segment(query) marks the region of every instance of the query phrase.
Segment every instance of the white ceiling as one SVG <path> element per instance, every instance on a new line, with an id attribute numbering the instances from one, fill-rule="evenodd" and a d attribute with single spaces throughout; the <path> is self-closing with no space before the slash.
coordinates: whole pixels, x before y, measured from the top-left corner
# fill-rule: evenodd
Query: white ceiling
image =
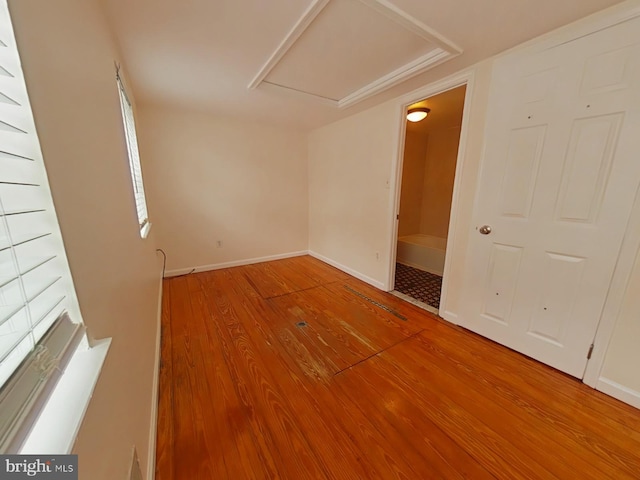
<path id="1" fill-rule="evenodd" d="M 342 108 L 355 104 L 453 57 L 461 53 L 461 49 L 428 26 L 384 0 L 314 0 L 310 8 L 289 33 L 248 87 L 255 88 L 265 83 L 270 86 L 280 87 L 282 93 L 299 92 L 310 98 Z"/>
<path id="2" fill-rule="evenodd" d="M 102 0 L 120 47 L 123 63 L 138 103 L 164 104 L 308 130 L 323 125 L 419 87 L 536 36 L 619 2 L 613 0 L 426 0 L 317 0 Z M 351 106 L 340 108 L 334 102 L 436 48 L 436 44 L 457 46 L 462 51 L 460 55 Z M 299 30 L 279 61 L 273 64 L 257 88 L 248 88 L 287 39 L 311 7 L 320 3 L 321 11 Z M 430 44 L 426 38 L 418 38 L 410 25 L 388 15 L 386 19 L 372 9 L 371 4 L 380 4 L 432 32 L 437 42 Z M 308 93 L 333 100 L 324 103 Z M 282 84 L 286 89 L 269 84 Z"/>

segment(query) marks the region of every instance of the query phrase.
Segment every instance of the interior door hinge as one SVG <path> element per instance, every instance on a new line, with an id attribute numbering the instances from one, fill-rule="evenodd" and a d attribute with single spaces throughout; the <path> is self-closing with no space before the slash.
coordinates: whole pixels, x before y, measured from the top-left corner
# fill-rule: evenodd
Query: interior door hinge
<path id="1" fill-rule="evenodd" d="M 399 220 L 399 214 L 397 214 L 396 217 L 397 220 Z"/>
<path id="2" fill-rule="evenodd" d="M 587 358 L 588 360 L 591 359 L 594 348 L 594 344 L 592 343 L 589 348 L 588 355 L 587 353 Z"/>

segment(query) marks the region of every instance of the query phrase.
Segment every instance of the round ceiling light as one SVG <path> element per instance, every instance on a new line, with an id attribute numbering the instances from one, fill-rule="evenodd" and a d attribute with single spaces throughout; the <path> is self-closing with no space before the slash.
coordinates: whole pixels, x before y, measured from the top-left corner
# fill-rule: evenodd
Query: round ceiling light
<path id="1" fill-rule="evenodd" d="M 407 116 L 407 120 L 414 122 L 418 122 L 426 118 L 430 111 L 430 109 L 425 107 L 419 107 L 417 108 L 412 108 L 408 110 Z"/>

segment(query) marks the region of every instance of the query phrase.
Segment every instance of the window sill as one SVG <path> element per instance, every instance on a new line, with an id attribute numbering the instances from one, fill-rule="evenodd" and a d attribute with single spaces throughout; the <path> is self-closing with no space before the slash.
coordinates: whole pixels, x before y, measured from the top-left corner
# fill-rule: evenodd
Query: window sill
<path id="1" fill-rule="evenodd" d="M 89 347 L 88 342 L 85 337 L 78 346 L 56 386 L 47 401 L 19 453 L 24 454 L 66 454 L 71 452 L 82 421 L 92 395 L 105 359 L 111 343 L 111 339 L 99 340 L 93 347 Z"/>
<path id="2" fill-rule="evenodd" d="M 149 222 L 147 222 L 140 231 L 141 238 L 145 239 L 147 238 L 150 231 L 151 227 L 152 224 Z"/>

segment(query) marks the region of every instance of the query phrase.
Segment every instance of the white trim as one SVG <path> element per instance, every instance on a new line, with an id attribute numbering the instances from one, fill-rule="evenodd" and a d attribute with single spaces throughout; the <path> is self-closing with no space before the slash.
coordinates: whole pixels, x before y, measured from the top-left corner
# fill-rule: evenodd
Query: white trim
<path id="1" fill-rule="evenodd" d="M 436 44 L 443 50 L 453 53 L 458 54 L 462 53 L 463 49 L 459 46 L 438 32 L 416 18 L 412 16 L 387 0 L 360 0 L 360 1 L 403 27 L 407 30 L 419 36 L 429 42 Z"/>
<path id="2" fill-rule="evenodd" d="M 143 182 L 141 161 L 139 151 L 139 144 L 137 138 L 135 115 L 132 103 L 125 89 L 125 87 L 118 71 L 116 71 L 116 80 L 119 93 L 123 127 L 124 138 L 125 142 L 132 183 L 132 191 L 140 236 L 144 239 L 148 235 L 150 227 L 149 222 L 148 207 Z"/>
<path id="3" fill-rule="evenodd" d="M 163 290 L 163 279 L 161 275 L 159 285 L 159 295 L 157 312 L 157 328 L 156 339 L 155 358 L 153 376 L 151 414 L 149 438 L 149 443 L 147 463 L 147 480 L 154 480 L 156 471 L 157 428 L 159 399 L 159 382 L 161 358 L 161 334 L 162 312 Z"/>
<path id="4" fill-rule="evenodd" d="M 285 37 L 247 87 L 252 90 L 258 87 L 268 75 L 277 65 L 288 51 L 306 30 L 331 0 L 314 0 L 298 21 Z"/>
<path id="5" fill-rule="evenodd" d="M 631 389 L 609 379 L 602 377 L 598 380 L 595 388 L 600 391 L 623 402 L 640 409 L 640 392 Z"/>
<path id="6" fill-rule="evenodd" d="M 260 257 L 226 262 L 215 264 L 170 270 L 165 272 L 165 278 L 191 273 L 195 273 L 214 270 L 247 265 L 294 257 L 307 255 L 308 251 L 299 251 Z"/>
<path id="7" fill-rule="evenodd" d="M 19 454 L 66 454 L 71 452 L 100 375 L 103 365 L 111 344 L 111 338 L 96 341 L 90 347 L 85 337 L 70 360 L 55 389 L 42 409 L 41 413 L 20 450 Z"/>
<path id="8" fill-rule="evenodd" d="M 439 316 L 457 324 L 457 315 L 447 310 L 448 279 L 453 259 L 453 253 L 458 231 L 457 221 L 459 205 L 460 185 L 462 180 L 471 109 L 474 84 L 474 70 L 470 69 L 458 73 L 404 95 L 398 99 L 398 112 L 399 126 L 396 139 L 396 154 L 392 161 L 392 169 L 390 191 L 390 199 L 392 203 L 389 220 L 390 243 L 387 281 L 384 286 L 384 290 L 388 291 L 393 290 L 395 279 L 395 266 L 397 254 L 398 224 L 397 216 L 399 213 L 405 138 L 406 134 L 406 110 L 409 105 L 421 100 L 464 85 L 467 86 L 465 97 L 455 176 L 445 259 Z"/>
<path id="9" fill-rule="evenodd" d="M 142 228 L 140 231 L 140 234 L 142 239 L 146 239 L 148 236 L 149 235 L 152 224 L 149 222 L 147 222 Z"/>
<path id="10" fill-rule="evenodd" d="M 264 90 L 269 90 L 289 95 L 293 98 L 298 98 L 307 101 L 313 102 L 317 104 L 319 103 L 336 108 L 338 107 L 338 101 L 330 98 L 324 97 L 307 92 L 298 90 L 274 83 L 265 80 L 260 84 L 260 88 Z"/>
<path id="11" fill-rule="evenodd" d="M 252 90 L 263 85 L 268 85 L 273 88 L 320 101 L 338 108 L 346 108 L 401 83 L 462 53 L 462 49 L 456 44 L 430 27 L 404 11 L 387 0 L 359 0 L 364 4 L 408 31 L 435 45 L 434 49 L 426 54 L 388 73 L 352 92 L 340 99 L 333 99 L 294 89 L 281 85 L 266 81 L 267 76 L 279 63 L 331 0 L 314 0 L 264 64 L 247 87 Z"/>
<path id="12" fill-rule="evenodd" d="M 263 80 L 260 85 L 264 88 L 268 88 L 275 91 L 287 93 L 291 96 L 322 103 L 329 106 L 340 108 L 346 108 L 394 86 L 444 62 L 451 58 L 452 54 L 441 49 L 437 48 L 425 55 L 414 60 L 379 78 L 359 89 L 338 100 L 317 95 Z"/>
<path id="13" fill-rule="evenodd" d="M 395 275 L 397 255 L 399 212 L 404 155 L 404 146 L 406 138 L 406 108 L 404 100 L 400 100 L 401 105 L 398 107 L 401 118 L 400 122 L 397 124 L 399 127 L 396 133 L 395 148 L 396 153 L 391 160 L 391 167 L 390 184 L 389 201 L 391 205 L 388 227 L 391 236 L 390 238 L 387 274 L 384 290 L 392 292 L 395 288 Z"/>
<path id="14" fill-rule="evenodd" d="M 594 347 L 591 358 L 587 363 L 583 379 L 584 383 L 595 388 L 603 369 L 609 344 L 614 332 L 623 303 L 625 295 L 628 294 L 628 284 L 635 264 L 636 256 L 640 254 L 640 189 L 636 194 L 632 211 L 618 257 L 609 289 L 593 343 Z"/>
<path id="15" fill-rule="evenodd" d="M 355 270 L 329 258 L 322 255 L 316 252 L 310 250 L 308 253 L 309 255 L 330 265 L 334 267 L 379 289 L 384 291 L 384 284 Z"/>
<path id="16" fill-rule="evenodd" d="M 436 48 L 430 52 L 390 72 L 339 100 L 337 104 L 339 108 L 346 108 L 409 79 L 422 73 L 460 54 L 448 52 L 440 48 Z"/>
<path id="17" fill-rule="evenodd" d="M 474 89 L 474 72 L 470 71 L 467 76 L 465 97 L 458 149 L 451 207 L 450 211 L 447 244 L 445 252 L 445 260 L 440 301 L 440 314 L 444 319 L 448 306 L 449 280 L 452 265 L 454 261 L 453 255 L 457 246 L 456 242 L 459 238 L 459 234 L 460 228 L 466 231 L 467 225 L 458 228 L 458 217 L 461 187 L 462 180 L 464 175 L 467 141 Z M 463 262 L 463 257 L 458 260 Z"/>

